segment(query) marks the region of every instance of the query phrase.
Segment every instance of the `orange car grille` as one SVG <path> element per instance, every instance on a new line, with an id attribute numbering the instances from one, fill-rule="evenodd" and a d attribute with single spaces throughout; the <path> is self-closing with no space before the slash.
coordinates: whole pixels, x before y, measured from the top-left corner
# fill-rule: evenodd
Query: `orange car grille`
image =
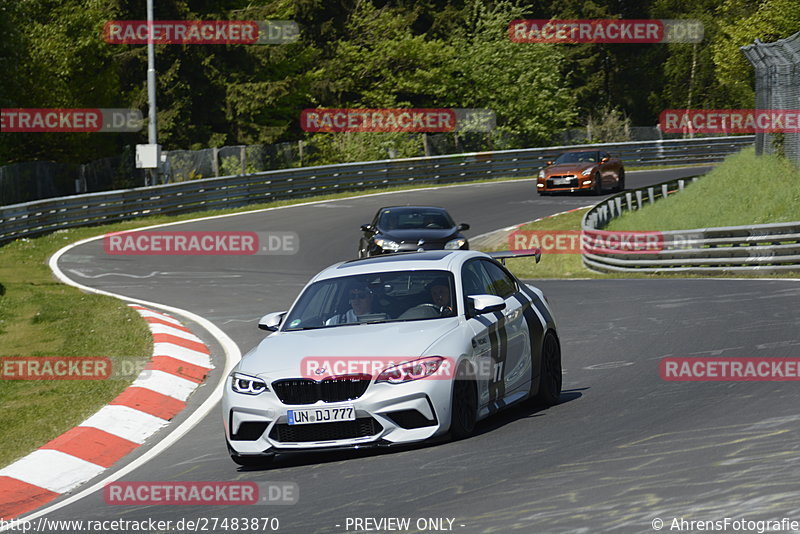
<path id="1" fill-rule="evenodd" d="M 547 180 L 547 188 L 557 188 L 561 187 L 566 188 L 575 187 L 579 186 L 577 177 L 574 175 L 552 175 Z"/>

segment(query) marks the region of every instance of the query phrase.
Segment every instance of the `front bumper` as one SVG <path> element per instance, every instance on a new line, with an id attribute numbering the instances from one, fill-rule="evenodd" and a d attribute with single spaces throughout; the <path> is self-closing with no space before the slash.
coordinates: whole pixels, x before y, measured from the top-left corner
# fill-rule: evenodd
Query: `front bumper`
<path id="1" fill-rule="evenodd" d="M 399 244 L 399 250 L 386 250 L 376 245 L 374 247 L 370 252 L 370 255 L 391 254 L 405 252 L 413 252 L 433 250 L 444 250 L 445 248 L 446 242 L 439 243 L 435 242 L 430 243 L 426 242 L 421 245 L 415 242 L 404 242 Z M 458 249 L 449 249 L 452 250 L 469 250 L 469 242 L 465 239 L 464 245 Z"/>
<path id="2" fill-rule="evenodd" d="M 419 442 L 444 434 L 449 427 L 452 384 L 449 380 L 424 379 L 402 384 L 371 383 L 361 398 L 340 402 L 317 402 L 313 404 L 283 404 L 272 389 L 259 395 L 245 395 L 233 392 L 228 381 L 222 405 L 226 437 L 233 452 L 242 455 L 252 455 L 339 449 L 350 449 Z M 296 425 L 288 425 L 287 411 L 292 409 L 333 408 L 343 406 L 354 406 L 356 421 L 333 422 Z"/>
<path id="3" fill-rule="evenodd" d="M 579 175 L 559 175 L 547 176 L 543 179 L 537 179 L 537 188 L 538 192 L 565 192 L 590 191 L 593 189 L 594 181 L 590 176 L 586 177 Z M 559 180 L 566 183 L 557 183 Z"/>

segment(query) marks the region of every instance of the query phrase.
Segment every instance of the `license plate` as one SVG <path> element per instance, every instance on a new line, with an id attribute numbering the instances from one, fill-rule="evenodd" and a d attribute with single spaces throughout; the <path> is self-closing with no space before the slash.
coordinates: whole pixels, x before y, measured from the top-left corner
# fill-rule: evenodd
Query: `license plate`
<path id="1" fill-rule="evenodd" d="M 567 185 L 571 183 L 571 178 L 553 178 L 553 185 Z"/>
<path id="2" fill-rule="evenodd" d="M 343 407 L 306 409 L 294 410 L 288 410 L 287 415 L 289 425 L 311 424 L 318 423 L 349 421 L 355 420 L 355 409 L 351 406 L 341 406 Z"/>

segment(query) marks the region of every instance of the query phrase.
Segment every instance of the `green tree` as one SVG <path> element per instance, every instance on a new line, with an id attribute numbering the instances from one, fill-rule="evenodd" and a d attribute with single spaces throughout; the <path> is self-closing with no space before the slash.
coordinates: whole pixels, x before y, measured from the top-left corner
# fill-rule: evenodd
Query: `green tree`
<path id="1" fill-rule="evenodd" d="M 754 103 L 753 67 L 741 52 L 740 47 L 751 44 L 758 38 L 763 42 L 769 42 L 788 37 L 800 30 L 800 0 L 763 0 L 759 2 L 752 0 L 725 0 L 720 9 L 719 17 L 727 22 L 720 27 L 720 38 L 714 42 L 713 53 L 716 71 L 720 84 L 730 92 L 737 105 L 744 107 L 752 107 Z"/>
<path id="2" fill-rule="evenodd" d="M 451 43 L 457 54 L 450 57 L 451 65 L 448 70 L 455 74 L 449 78 L 447 105 L 461 108 L 486 108 L 494 110 L 497 118 L 497 127 L 494 137 L 498 148 L 549 143 L 557 132 L 574 123 L 577 115 L 575 109 L 576 99 L 574 94 L 566 85 L 562 72 L 565 67 L 563 54 L 559 48 L 545 44 L 515 43 L 508 38 L 508 23 L 523 16 L 522 11 L 510 2 L 500 1 L 490 7 L 478 0 L 467 0 L 467 18 L 455 32 Z"/>

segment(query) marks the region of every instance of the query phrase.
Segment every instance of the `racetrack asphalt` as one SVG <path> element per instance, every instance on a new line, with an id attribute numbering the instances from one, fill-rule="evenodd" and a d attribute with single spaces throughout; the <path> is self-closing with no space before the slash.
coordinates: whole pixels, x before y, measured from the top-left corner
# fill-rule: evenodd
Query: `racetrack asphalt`
<path id="1" fill-rule="evenodd" d="M 800 356 L 800 283 L 795 281 L 707 279 L 547 280 L 532 282 L 544 291 L 554 309 L 563 346 L 564 388 L 561 404 L 543 411 L 518 406 L 480 424 L 476 435 L 466 440 L 384 452 L 336 452 L 282 460 L 270 469 L 239 469 L 227 456 L 218 408 L 177 443 L 122 479 L 126 481 L 288 481 L 299 485 L 299 503 L 289 506 L 111 506 L 97 492 L 48 515 L 49 519 L 189 519 L 221 517 L 278 517 L 281 533 L 344 533 L 347 518 L 409 517 L 454 519 L 452 530 L 464 533 L 505 533 L 654 532 L 651 521 L 659 517 L 669 527 L 673 518 L 712 520 L 729 518 L 799 520 L 800 430 L 797 382 L 666 382 L 659 377 L 658 363 L 665 356 L 730 356 L 773 357 Z M 378 207 L 405 203 L 444 205 L 457 221 L 471 224 L 468 237 L 596 202 L 597 197 L 574 196 L 537 197 L 531 181 L 512 181 L 361 197 L 183 224 L 177 230 L 296 231 L 301 247 L 295 256 L 107 256 L 98 240 L 76 247 L 61 257 L 59 266 L 67 276 L 84 285 L 192 311 L 216 324 L 237 343 L 243 354 L 264 337 L 255 325 L 262 314 L 287 308 L 307 280 L 328 264 L 355 257 L 360 224 L 370 221 Z M 697 168 L 628 173 L 629 188 L 696 174 Z M 203 388 L 190 399 L 190 408 L 202 402 Z M 215 341 L 195 330 L 214 350 Z"/>

